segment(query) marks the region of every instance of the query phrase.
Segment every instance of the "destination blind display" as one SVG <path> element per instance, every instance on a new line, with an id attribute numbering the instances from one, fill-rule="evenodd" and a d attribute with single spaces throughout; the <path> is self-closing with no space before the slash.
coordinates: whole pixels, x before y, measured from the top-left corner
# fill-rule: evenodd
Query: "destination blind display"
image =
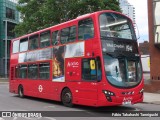
<path id="1" fill-rule="evenodd" d="M 138 53 L 138 51 L 137 47 L 136 42 L 130 41 L 132 42 L 117 41 L 111 40 L 113 41 L 109 40 L 104 40 L 103 42 L 102 40 L 102 45 L 103 49 L 102 47 L 103 52 L 127 52 L 134 53 Z"/>

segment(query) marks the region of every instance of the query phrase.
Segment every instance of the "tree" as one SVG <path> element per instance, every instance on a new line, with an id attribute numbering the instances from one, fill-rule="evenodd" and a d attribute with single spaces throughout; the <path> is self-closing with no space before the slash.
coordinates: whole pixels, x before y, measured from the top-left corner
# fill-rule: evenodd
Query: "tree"
<path id="1" fill-rule="evenodd" d="M 119 2 L 116 0 L 19 0 L 19 4 L 17 7 L 21 14 L 21 19 L 24 21 L 22 22 L 16 26 L 14 30 L 17 36 L 18 36 L 36 31 L 53 25 L 58 24 L 65 21 L 76 18 L 77 16 L 105 9 L 110 10 L 120 11 Z"/>

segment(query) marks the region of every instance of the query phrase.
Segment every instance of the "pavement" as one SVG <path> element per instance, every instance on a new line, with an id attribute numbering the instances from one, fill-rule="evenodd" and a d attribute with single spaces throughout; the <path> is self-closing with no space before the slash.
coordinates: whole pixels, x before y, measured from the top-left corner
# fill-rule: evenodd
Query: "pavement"
<path id="1" fill-rule="evenodd" d="M 160 94 L 156 93 L 150 93 L 144 92 L 144 98 L 143 102 L 146 103 L 151 104 L 155 104 L 160 105 Z"/>
<path id="2" fill-rule="evenodd" d="M 144 98 L 143 102 L 145 103 L 152 104 L 160 105 L 160 94 L 156 93 L 152 93 L 144 92 Z M 0 84 L 3 84 L 8 83 L 8 79 L 2 78 L 0 78 Z"/>

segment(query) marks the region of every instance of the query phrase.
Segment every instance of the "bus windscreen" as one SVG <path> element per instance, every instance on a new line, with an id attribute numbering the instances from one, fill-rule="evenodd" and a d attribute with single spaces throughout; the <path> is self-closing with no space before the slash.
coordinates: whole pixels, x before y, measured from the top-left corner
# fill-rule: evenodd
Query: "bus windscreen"
<path id="1" fill-rule="evenodd" d="M 119 14 L 111 13 L 104 13 L 99 16 L 100 31 L 101 37 L 110 37 L 119 38 L 128 39 L 135 40 L 136 38 L 134 30 L 134 27 L 132 26 L 132 22 L 127 18 Z"/>

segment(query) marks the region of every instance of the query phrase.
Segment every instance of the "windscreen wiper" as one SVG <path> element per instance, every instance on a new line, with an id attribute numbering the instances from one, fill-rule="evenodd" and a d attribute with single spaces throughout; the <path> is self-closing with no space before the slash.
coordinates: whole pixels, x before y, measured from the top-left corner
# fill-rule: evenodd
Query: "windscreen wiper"
<path id="1" fill-rule="evenodd" d="M 113 58 L 117 57 L 115 55 L 108 52 L 105 53 L 105 54 Z"/>
<path id="2" fill-rule="evenodd" d="M 108 40 L 108 38 L 112 38 L 113 37 L 105 36 L 101 36 L 99 37 L 103 40 Z"/>

